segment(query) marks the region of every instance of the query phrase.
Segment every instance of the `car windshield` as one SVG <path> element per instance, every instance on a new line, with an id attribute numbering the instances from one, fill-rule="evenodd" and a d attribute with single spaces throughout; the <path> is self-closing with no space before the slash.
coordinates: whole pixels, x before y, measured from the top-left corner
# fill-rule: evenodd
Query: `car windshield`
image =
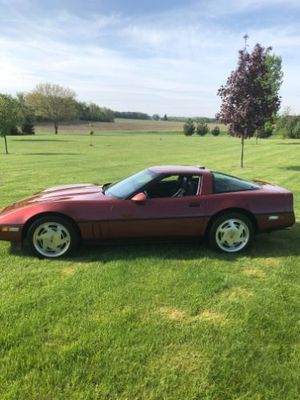
<path id="1" fill-rule="evenodd" d="M 140 190 L 147 184 L 153 180 L 157 175 L 155 172 L 146 169 L 123 180 L 117 183 L 110 186 L 105 192 L 106 195 L 117 198 L 122 199 L 126 199 L 134 193 Z"/>

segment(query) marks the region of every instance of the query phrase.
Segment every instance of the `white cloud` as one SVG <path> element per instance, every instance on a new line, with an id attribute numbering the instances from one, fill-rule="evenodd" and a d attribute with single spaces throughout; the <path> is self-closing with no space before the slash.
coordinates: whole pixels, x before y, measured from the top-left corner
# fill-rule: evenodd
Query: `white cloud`
<path id="1" fill-rule="evenodd" d="M 242 32 L 238 32 L 227 25 L 218 22 L 218 14 L 213 15 L 213 20 L 206 19 L 219 3 L 218 13 L 229 12 L 234 15 L 236 5 L 239 11 L 248 7 L 261 7 L 261 2 L 246 0 L 231 0 L 223 3 L 214 1 L 206 4 L 199 15 L 194 8 L 185 10 L 185 14 L 179 15 L 179 11 L 161 14 L 154 18 L 144 17 L 134 19 L 116 14 L 79 17 L 62 10 L 58 12 L 55 17 L 34 17 L 28 18 L 13 9 L 0 28 L 0 91 L 14 92 L 31 90 L 37 83 L 47 81 L 69 86 L 77 92 L 79 98 L 87 101 L 91 100 L 115 109 L 124 110 L 137 110 L 153 113 L 196 115 L 213 115 L 217 112 L 219 101 L 216 95 L 217 90 L 234 67 L 237 59 L 237 51 L 242 45 Z M 285 78 L 282 94 L 284 98 L 284 104 L 289 104 L 297 111 L 298 104 L 295 100 L 300 89 L 296 65 L 300 62 L 294 55 L 300 44 L 300 34 L 297 26 L 283 26 L 279 25 L 260 29 L 246 29 L 250 35 L 250 43 L 260 42 L 264 45 L 273 45 L 275 53 L 283 55 Z M 188 13 L 194 17 L 186 24 Z M 270 4 L 272 0 L 262 0 L 264 5 Z M 288 4 L 293 5 L 295 1 L 289 0 Z M 273 0 L 281 4 L 284 0 Z M 0 5 L 7 1 L 0 0 Z"/>
<path id="2" fill-rule="evenodd" d="M 195 3 L 194 7 L 190 9 L 183 8 L 180 12 L 186 13 L 191 16 L 196 14 L 197 15 L 209 17 L 213 19 L 217 18 L 221 16 L 231 15 L 235 15 L 243 13 L 253 12 L 265 9 L 273 10 L 274 7 L 280 6 L 284 9 L 300 9 L 300 4 L 299 0 L 222 0 L 210 0 L 210 1 Z"/>
<path id="3" fill-rule="evenodd" d="M 156 58 L 133 60 L 119 53 L 97 47 L 77 46 L 57 43 L 49 40 L 41 44 L 35 41 L 25 40 L 18 43 L 12 40 L 1 40 L 0 45 L 4 54 L 9 54 L 12 49 L 16 57 L 11 57 L 9 63 L 7 57 L 0 59 L 0 86 L 5 90 L 11 91 L 30 90 L 35 84 L 46 80 L 56 82 L 74 88 L 80 97 L 86 100 L 92 100 L 114 108 L 138 110 L 144 110 L 151 113 L 164 111 L 170 114 L 180 112 L 179 101 L 183 104 L 189 102 L 190 113 L 199 113 L 198 103 L 201 103 L 201 98 L 206 99 L 210 98 L 210 87 L 204 84 L 191 82 L 185 71 L 195 72 L 195 66 L 191 62 Z M 195 108 L 190 106 L 191 101 L 195 103 Z M 208 107 L 204 112 L 211 113 Z M 30 59 L 25 58 L 30 52 Z M 176 102 L 175 108 L 171 105 Z M 23 61 L 18 63 L 18 59 Z"/>

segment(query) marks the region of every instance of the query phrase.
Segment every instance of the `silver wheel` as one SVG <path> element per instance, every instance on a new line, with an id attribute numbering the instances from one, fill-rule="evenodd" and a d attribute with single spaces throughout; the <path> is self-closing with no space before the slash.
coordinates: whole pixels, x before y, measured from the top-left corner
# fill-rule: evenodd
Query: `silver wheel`
<path id="1" fill-rule="evenodd" d="M 231 218 L 227 219 L 221 223 L 216 230 L 215 236 L 215 240 L 218 247 L 223 251 L 232 253 L 240 251 L 245 247 L 246 247 L 250 239 L 250 231 L 248 226 L 243 220 Z"/>
<path id="2" fill-rule="evenodd" d="M 57 222 L 53 221 L 54 222 L 45 222 L 41 224 L 36 227 L 33 233 L 32 239 L 32 243 L 36 251 L 41 255 L 48 258 L 52 258 L 59 257 L 63 255 L 67 252 L 70 247 L 71 243 L 71 236 L 69 230 L 63 225 Z"/>

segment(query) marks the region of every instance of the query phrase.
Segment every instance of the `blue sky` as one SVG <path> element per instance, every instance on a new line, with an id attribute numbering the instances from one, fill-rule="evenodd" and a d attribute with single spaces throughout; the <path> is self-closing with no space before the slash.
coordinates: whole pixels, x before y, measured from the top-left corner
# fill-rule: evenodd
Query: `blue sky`
<path id="1" fill-rule="evenodd" d="M 184 0 L 154 0 L 148 1 L 94 0 L 90 1 L 68 0 L 35 1 L 25 0 L 0 0 L 0 91 L 14 94 L 18 91 L 30 91 L 37 83 L 48 82 L 56 83 L 72 88 L 80 100 L 91 101 L 116 110 L 191 116 L 198 115 L 214 116 L 220 106 L 216 93 L 236 64 L 238 51 L 243 45 L 243 35 L 248 32 L 250 47 L 259 42 L 265 46 L 272 46 L 275 53 L 283 57 L 284 82 L 281 92 L 283 109 L 290 107 L 292 112 L 300 113 L 299 95 L 300 91 L 300 0 Z"/>

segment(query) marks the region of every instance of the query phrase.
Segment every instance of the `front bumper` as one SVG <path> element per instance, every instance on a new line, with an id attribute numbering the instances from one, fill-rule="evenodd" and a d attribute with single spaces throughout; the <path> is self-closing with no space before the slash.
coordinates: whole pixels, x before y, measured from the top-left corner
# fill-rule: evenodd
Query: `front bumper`
<path id="1" fill-rule="evenodd" d="M 0 224 L 0 240 L 15 242 L 21 242 L 22 240 L 22 225 L 2 224 Z"/>

